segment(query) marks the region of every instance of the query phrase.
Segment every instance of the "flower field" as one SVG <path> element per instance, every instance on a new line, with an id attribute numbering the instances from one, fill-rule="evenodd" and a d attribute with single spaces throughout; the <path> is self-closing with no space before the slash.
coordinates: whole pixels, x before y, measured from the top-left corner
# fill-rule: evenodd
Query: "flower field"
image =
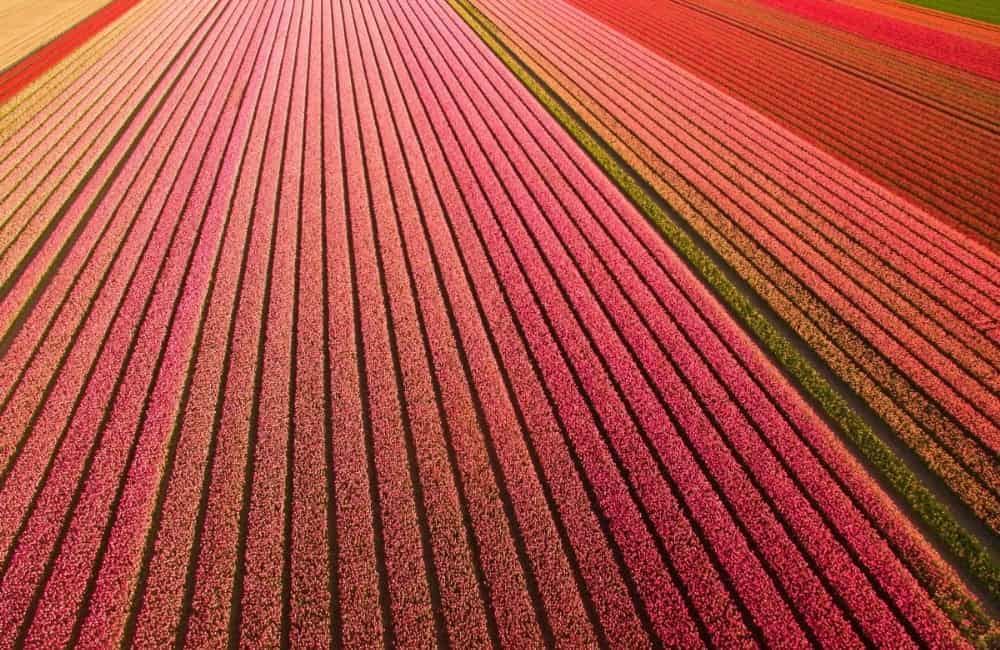
<path id="1" fill-rule="evenodd" d="M 139 0 L 76 0 L 65 2 L 54 0 L 12 0 L 0 9 L 0 18 L 5 23 L 0 32 L 5 44 L 0 47 L 0 103 L 7 100 L 46 72 L 50 67 L 87 41 L 92 35 L 111 23 L 136 4 Z"/>
<path id="2" fill-rule="evenodd" d="M 918 28 L 963 44 L 934 62 L 909 47 L 883 58 L 900 31 L 866 32 L 867 26 L 793 2 L 541 0 L 177 0 L 114 0 L 95 7 L 0 75 L 0 648 L 219 647 L 986 647 L 1000 638 L 995 616 L 1000 580 L 993 544 L 1000 529 L 1000 282 L 997 246 L 997 87 L 989 29 L 929 18 Z M 752 291 L 805 343 L 797 349 L 748 301 Z M 924 464 L 915 470 L 871 432 L 872 425 Z M 869 406 L 883 422 L 858 424 L 852 401 Z M 695 66 L 697 38 L 713 41 L 716 54 Z M 741 50 L 773 69 L 733 69 Z M 815 378 L 826 363 L 844 387 Z M 964 507 L 986 532 L 962 527 Z M 670 224 L 673 213 L 705 246 Z"/>
<path id="3" fill-rule="evenodd" d="M 870 184 L 859 172 L 675 66 L 653 57 L 650 53 L 568 6 L 499 0 L 480 3 L 554 86 L 565 89 L 565 97 L 612 145 L 815 350 L 994 531 L 1000 531 L 998 439 L 1000 344 L 996 327 L 998 312 L 997 256 L 992 247 L 949 235 L 934 216 Z M 577 54 L 584 43 L 600 42 L 607 56 L 582 57 Z M 596 0 L 592 10 L 605 11 Z"/>

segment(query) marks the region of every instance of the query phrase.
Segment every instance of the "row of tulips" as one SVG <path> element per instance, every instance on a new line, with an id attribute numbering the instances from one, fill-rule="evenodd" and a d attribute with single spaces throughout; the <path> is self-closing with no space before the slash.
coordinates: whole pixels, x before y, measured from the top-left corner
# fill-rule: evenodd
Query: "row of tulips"
<path id="1" fill-rule="evenodd" d="M 58 12 L 54 18 L 29 34 L 27 40 L 12 39 L 0 60 L 0 102 L 7 100 L 44 75 L 53 65 L 62 60 L 92 37 L 138 4 L 138 0 L 113 0 L 102 5 L 95 3 L 81 3 L 76 6 L 67 7 L 68 11 Z M 44 12 L 45 7 L 38 7 L 35 11 Z M 8 47 L 16 43 L 17 47 Z"/>
<path id="2" fill-rule="evenodd" d="M 519 243 L 514 239 L 512 251 L 523 251 L 531 248 L 531 246 L 526 239 L 523 243 Z M 622 376 L 628 376 L 636 373 L 633 371 L 632 373 L 622 372 L 614 372 L 614 361 L 606 361 L 606 367 L 611 366 L 613 375 Z M 583 304 L 576 305 L 576 313 L 586 313 L 587 305 Z M 555 292 L 556 288 L 547 288 L 543 289 L 539 289 L 537 293 L 551 294 Z M 519 161 L 523 164 L 517 164 L 518 160 L 515 160 L 513 165 L 514 169 L 523 169 L 523 165 L 528 164 L 526 160 Z M 607 336 L 598 335 L 590 339 L 591 341 L 595 338 L 603 342 L 611 339 Z M 543 273 L 533 273 L 529 272 L 525 275 L 530 278 L 543 277 Z M 567 292 L 563 292 L 563 295 L 579 295 L 578 291 L 571 290 Z M 538 240 L 528 234 L 528 236 L 534 246 L 538 246 Z M 584 378 L 583 380 L 585 383 L 592 373 L 580 373 Z M 509 152 L 515 149 L 513 146 L 506 146 L 501 150 Z M 524 207 L 517 211 L 518 213 L 527 214 L 528 207 Z M 503 102 L 497 102 L 495 101 L 490 103 L 490 105 L 501 106 L 506 104 Z M 547 205 L 545 199 L 537 199 L 539 205 Z M 481 113 L 485 113 L 485 109 L 480 107 L 479 112 Z M 595 387 L 591 390 L 602 390 L 606 391 L 606 389 L 601 389 Z M 499 163 L 495 163 L 494 168 L 502 165 Z M 556 322 L 562 322 L 562 319 L 555 318 Z M 508 182 L 504 184 L 509 187 L 512 182 Z M 654 427 L 647 425 L 646 429 L 651 429 Z M 512 227 L 508 227 L 504 230 L 512 230 Z M 488 148 L 487 151 L 495 151 L 491 148 Z M 557 268 L 562 265 L 556 264 Z M 579 343 L 578 345 L 572 347 L 578 347 Z M 470 110 L 468 113 L 472 113 Z"/>
<path id="3" fill-rule="evenodd" d="M 887 5 L 871 0 L 864 0 L 834 5 L 816 6 L 801 0 L 762 0 L 766 4 L 807 19 L 903 50 L 1000 82 L 1000 64 L 996 45 L 990 43 L 990 37 L 995 34 L 995 28 L 984 22 L 959 20 L 938 12 L 924 11 L 917 7 L 902 5 Z M 988 8 L 984 7 L 982 20 L 987 20 Z"/>
<path id="4" fill-rule="evenodd" d="M 100 607 L 91 608 L 97 619 L 87 626 L 66 613 L 76 611 L 85 595 L 100 592 L 99 604 L 121 608 L 120 584 L 108 585 L 118 597 L 102 592 L 97 569 L 120 570 L 114 563 L 102 566 L 94 557 L 114 547 L 116 559 L 128 562 L 130 547 L 142 538 L 129 534 L 129 527 L 142 525 L 131 517 L 133 503 L 147 497 L 157 460 L 157 445 L 162 445 L 161 427 L 169 422 L 169 416 L 156 418 L 150 436 L 136 428 L 145 405 L 156 393 L 152 374 L 173 376 L 160 389 L 168 391 L 154 408 L 172 409 L 180 383 L 175 380 L 184 370 L 183 363 L 163 363 L 171 343 L 183 348 L 196 319 L 187 318 L 186 329 L 171 330 L 169 323 L 184 305 L 179 296 L 197 301 L 197 291 L 180 291 L 188 267 L 195 278 L 204 278 L 205 263 L 192 265 L 196 241 L 211 246 L 213 227 L 217 234 L 218 220 L 206 219 L 205 203 L 192 203 L 184 197 L 206 195 L 190 192 L 198 157 L 187 157 L 185 147 L 203 146 L 211 131 L 209 122 L 198 119 L 210 106 L 226 99 L 222 92 L 205 93 L 213 74 L 222 74 L 224 48 L 236 45 L 224 38 L 238 23 L 230 6 L 229 19 L 214 35 L 204 28 L 173 63 L 179 76 L 166 83 L 165 97 L 176 88 L 179 110 L 155 114 L 165 122 L 175 117 L 177 156 L 159 140 L 160 130 L 145 131 L 165 161 L 189 165 L 187 182 L 173 182 L 185 175 L 182 167 L 174 177 L 165 177 L 171 188 L 133 214 L 137 222 L 156 223 L 148 254 L 141 257 L 117 305 L 85 324 L 108 328 L 102 336 L 79 336 L 72 352 L 92 356 L 91 369 L 74 374 L 75 363 L 64 363 L 58 378 L 67 382 L 86 380 L 76 397 L 55 385 L 30 437 L 43 439 L 65 422 L 48 467 L 25 515 L 16 545 L 9 547 L 8 566 L 3 583 L 9 608 L 22 607 L 20 633 L 25 640 L 59 644 L 83 634 L 104 634 Z M 120 528 L 112 529 L 105 523 L 112 514 L 121 514 Z M 14 473 L 4 488 L 17 488 Z M 29 460 L 22 454 L 16 469 Z M 175 336 L 163 342 L 167 330 Z M 125 538 L 113 534 L 124 528 Z M 60 525 L 53 513 L 62 512 Z M 173 218 L 156 219 L 163 212 Z"/>
<path id="5" fill-rule="evenodd" d="M 104 223 L 89 225 L 83 215 L 92 214 L 95 208 L 94 198 L 111 186 L 122 166 L 116 164 L 120 156 L 132 146 L 145 120 L 162 98 L 163 83 L 157 84 L 157 72 L 162 73 L 190 35 L 190 14 L 177 13 L 173 16 L 153 14 L 169 29 L 158 30 L 155 20 L 147 23 L 147 38 L 151 49 L 136 60 L 126 62 L 141 72 L 151 62 L 155 62 L 153 73 L 138 77 L 144 82 L 132 93 L 126 91 L 117 98 L 130 100 L 116 107 L 108 104 L 115 96 L 102 95 L 96 104 L 81 111 L 90 116 L 115 115 L 117 121 L 105 123 L 101 129 L 87 131 L 80 139 L 63 146 L 74 145 L 63 157 L 56 157 L 57 161 L 76 160 L 73 172 L 61 178 L 71 189 L 59 185 L 47 194 L 40 188 L 29 183 L 19 185 L 32 199 L 22 202 L 17 214 L 26 214 L 26 220 L 17 227 L 9 221 L 4 224 L 12 239 L 3 252 L 11 273 L 4 278 L 1 308 L 5 341 L 11 338 L 14 324 L 24 315 L 25 307 L 42 293 L 55 262 L 71 252 L 73 242 L 95 232 Z M 35 151 L 44 152 L 44 146 L 27 138 L 17 138 L 19 142 L 14 154 Z M 55 170 L 36 166 L 37 172 L 50 187 L 55 177 Z M 39 208 L 33 217 L 27 211 L 29 204 Z M 122 75 L 128 81 L 127 66 Z M 88 136 L 97 136 L 97 140 L 88 140 Z M 82 183 L 76 191 L 74 183 Z"/>

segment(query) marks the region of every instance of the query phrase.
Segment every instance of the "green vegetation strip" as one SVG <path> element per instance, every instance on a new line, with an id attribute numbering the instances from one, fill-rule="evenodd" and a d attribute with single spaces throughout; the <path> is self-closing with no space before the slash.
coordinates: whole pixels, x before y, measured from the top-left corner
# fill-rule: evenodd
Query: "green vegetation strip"
<path id="1" fill-rule="evenodd" d="M 808 361 L 794 348 L 729 280 L 715 263 L 673 220 L 635 179 L 634 175 L 616 160 L 605 143 L 592 135 L 580 118 L 567 109 L 547 88 L 502 42 L 501 30 L 466 0 L 447 0 L 457 13 L 593 159 L 645 216 L 658 228 L 668 241 L 715 291 L 751 332 L 808 394 L 812 396 L 867 461 L 912 509 L 953 555 L 994 598 L 1000 598 L 1000 566 L 993 562 L 982 542 L 961 526 L 941 503 L 882 441 Z M 982 648 L 1000 641 L 1000 633 L 976 601 L 965 597 L 958 603 L 952 594 L 931 593 L 937 603 L 965 635 Z"/>
<path id="2" fill-rule="evenodd" d="M 977 20 L 996 24 L 1000 24 L 1000 3 L 995 0 L 903 0 L 907 3 Z"/>

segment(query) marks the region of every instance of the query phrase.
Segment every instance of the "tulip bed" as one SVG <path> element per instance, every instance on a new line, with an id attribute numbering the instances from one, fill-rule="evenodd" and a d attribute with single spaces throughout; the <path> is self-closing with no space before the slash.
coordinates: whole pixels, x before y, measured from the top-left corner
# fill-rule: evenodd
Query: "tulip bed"
<path id="1" fill-rule="evenodd" d="M 624 169 L 497 36 L 496 26 L 465 0 L 226 0 L 216 3 L 145 0 L 46 71 L 0 107 L 0 647 L 837 647 L 965 647 L 991 643 L 998 631 L 964 581 L 778 367 L 803 364 L 792 380 L 807 384 L 807 367 Z M 692 153 L 684 172 L 703 175 L 719 192 L 704 199 L 687 185 L 689 201 L 731 201 L 732 228 L 764 251 L 785 250 L 782 269 L 826 282 L 795 295 L 825 300 L 859 337 L 897 348 L 878 390 L 902 390 L 893 377 L 907 373 L 912 399 L 938 399 L 953 425 L 932 438 L 972 483 L 994 481 L 987 435 L 966 435 L 991 419 L 989 348 L 969 319 L 992 312 L 986 253 L 955 266 L 962 247 L 911 213 L 909 206 L 784 132 L 766 132 L 757 117 L 686 77 L 675 78 L 675 99 L 703 102 L 700 111 L 659 106 L 649 132 Z M 642 89 L 645 71 L 602 102 L 657 100 Z M 904 500 L 922 516 L 943 506 L 916 484 Z M 972 540 L 959 559 L 981 558 L 978 579 L 994 570 Z M 570 7 L 534 7 L 540 47 L 547 17 Z M 490 7 L 519 27 L 511 4 L 497 0 Z M 594 30 L 592 43 L 638 56 Z M 579 24 L 567 14 L 558 38 L 573 39 Z M 595 88 L 586 71 L 573 69 L 575 82 Z M 944 514 L 957 540 L 968 535 Z"/>
<path id="2" fill-rule="evenodd" d="M 936 14 L 901 5 L 870 0 L 850 0 L 846 2 L 819 4 L 795 0 L 761 0 L 765 4 L 822 24 L 895 48 L 932 59 L 1000 82 L 1000 29 L 979 22 L 951 20 Z M 993 22 L 1000 22 L 1000 9 L 991 16 Z M 990 20 L 984 15 L 979 20 Z"/>
<path id="3" fill-rule="evenodd" d="M 995 5 L 987 0 L 905 0 L 907 3 L 938 12 L 946 12 L 968 17 L 980 21 L 985 21 L 995 23 L 1000 23 L 1000 12 Z"/>
<path id="4" fill-rule="evenodd" d="M 48 71 L 53 66 L 131 9 L 138 4 L 140 0 L 113 0 L 106 2 L 101 0 L 61 4 L 43 1 L 39 7 L 34 2 L 30 8 L 19 7 L 20 11 L 36 17 L 15 34 L 9 25 L 4 33 L 11 38 L 0 49 L 0 103 L 8 100 Z M 44 23 L 38 24 L 40 16 L 45 16 Z"/>
<path id="5" fill-rule="evenodd" d="M 995 253 L 1000 236 L 994 210 L 1000 198 L 995 172 L 1000 140 L 996 128 L 996 82 L 898 51 L 881 48 L 760 4 L 720 0 L 710 2 L 635 0 L 624 5 L 606 0 L 574 0 L 569 3 L 626 34 L 659 55 L 690 70 L 738 100 L 784 124 L 793 131 L 912 202 L 936 219 L 961 229 Z M 703 55 L 707 46 L 713 56 Z"/>
<path id="6" fill-rule="evenodd" d="M 926 214 L 875 188 L 847 166 L 826 157 L 757 114 L 660 59 L 656 59 L 569 7 L 490 1 L 481 3 L 503 27 L 498 28 L 573 109 L 687 221 L 793 328 L 995 532 L 998 526 L 996 409 L 998 346 L 989 329 L 996 316 L 995 254 L 985 247 L 968 256 L 956 239 L 946 239 Z M 599 43 L 606 55 L 580 56 L 585 43 Z M 936 257 L 935 270 L 923 265 Z"/>

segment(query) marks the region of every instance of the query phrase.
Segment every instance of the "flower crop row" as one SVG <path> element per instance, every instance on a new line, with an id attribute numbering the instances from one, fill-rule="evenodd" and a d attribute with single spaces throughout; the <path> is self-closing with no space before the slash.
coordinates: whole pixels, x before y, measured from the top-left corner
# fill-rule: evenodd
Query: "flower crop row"
<path id="1" fill-rule="evenodd" d="M 259 0 L 142 5 L 93 54 L 103 73 L 73 59 L 27 94 L 0 146 L 0 203 L 13 209 L 0 234 L 0 645 L 110 647 L 519 646 L 955 646 L 989 632 L 989 624 L 958 581 L 687 266 L 692 263 L 787 367 L 794 361 L 690 242 L 668 231 L 674 251 L 646 219 L 665 227 L 664 216 L 500 43 L 465 1 Z M 851 289 L 843 308 L 881 319 L 907 318 L 934 387 L 970 392 L 989 379 L 988 347 L 956 312 L 993 319 L 982 258 L 952 265 L 960 250 L 905 209 L 856 185 L 843 197 L 830 195 L 821 178 L 770 155 L 779 148 L 811 161 L 809 150 L 764 132 L 752 117 L 714 99 L 684 125 L 701 130 L 713 116 L 733 114 L 733 133 L 687 138 L 701 172 L 726 189 L 736 174 L 751 175 L 772 215 L 756 212 L 779 247 L 800 236 L 821 252 L 818 272 Z M 576 38 L 579 20 L 567 17 L 556 37 L 561 47 Z M 687 102 L 711 96 L 686 81 L 675 90 Z M 874 211 L 890 215 L 895 227 L 864 228 Z M 968 414 L 970 426 L 992 416 L 989 404 Z M 851 171 L 824 162 L 824 172 L 851 181 Z"/>
<path id="2" fill-rule="evenodd" d="M 9 61 L 0 62 L 0 68 L 4 69 L 0 79 L 0 102 L 13 96 L 30 83 L 47 72 L 57 62 L 64 58 L 106 26 L 138 4 L 138 0 L 113 0 L 98 9 L 47 42 L 42 43 L 38 48 L 29 48 L 32 52 L 11 65 Z"/>
<path id="3" fill-rule="evenodd" d="M 142 538 L 129 527 L 142 525 L 134 518 L 147 502 L 157 462 L 157 446 L 163 443 L 162 427 L 167 424 L 179 388 L 178 373 L 184 373 L 184 363 L 171 363 L 171 345 L 188 350 L 194 318 L 183 319 L 183 312 L 199 302 L 197 290 L 181 292 L 186 300 L 175 299 L 183 285 L 204 286 L 206 264 L 191 264 L 198 250 L 195 241 L 209 247 L 217 236 L 220 219 L 206 219 L 206 203 L 190 201 L 206 194 L 207 186 L 199 190 L 175 184 L 167 206 L 175 196 L 175 207 L 166 209 L 177 217 L 172 226 L 167 219 L 158 233 L 167 239 L 154 249 L 164 254 L 146 256 L 139 265 L 95 360 L 84 394 L 79 396 L 59 443 L 52 467 L 34 500 L 16 549 L 12 552 L 3 584 L 10 607 L 25 606 L 18 637 L 29 643 L 63 643 L 72 638 L 102 645 L 101 636 L 114 629 L 105 618 L 127 596 L 111 578 L 111 594 L 104 590 L 106 574 L 120 569 L 99 559 L 109 548 L 114 559 L 127 564 L 131 550 Z M 212 75 L 212 66 L 201 65 L 206 61 L 231 61 L 222 55 L 222 46 L 237 47 L 236 42 L 225 40 L 226 30 L 219 30 L 214 43 L 201 52 L 202 60 L 189 69 L 196 89 L 204 89 Z M 97 619 L 97 627 L 77 626 L 74 613 L 88 595 L 99 603 L 88 608 Z M 188 122 L 188 142 L 194 145 L 211 134 L 210 125 L 196 119 Z M 152 401 L 166 413 L 152 413 L 154 425 L 139 431 L 136 427 L 145 405 Z M 202 94 L 203 100 L 224 101 L 223 93 Z M 182 326 L 175 329 L 168 325 L 179 312 Z M 116 528 L 108 530 L 106 521 L 115 513 Z M 61 525 L 53 516 L 54 509 L 64 511 Z M 44 420 L 44 428 L 57 425 L 60 419 Z M 145 359 L 139 350 L 160 355 Z M 156 204 L 147 206 L 148 212 L 159 213 Z M 145 401 L 133 393 L 149 391 Z M 150 384 L 154 373 L 164 383 Z M 191 157 L 186 163 L 196 165 L 199 157 Z M 163 337 L 168 330 L 173 336 L 164 343 Z M 42 578 L 32 586 L 32 574 Z M 83 463 L 75 472 L 73 463 Z"/>
<path id="4" fill-rule="evenodd" d="M 931 17 L 912 10 L 901 12 L 894 7 L 871 2 L 859 2 L 858 6 L 842 5 L 816 8 L 798 0 L 764 0 L 768 4 L 812 21 L 820 22 L 891 46 L 984 76 L 1000 82 L 1000 54 L 995 47 L 974 36 L 986 26 L 957 20 L 941 14 Z M 926 19 L 913 21 L 914 17 Z"/>

